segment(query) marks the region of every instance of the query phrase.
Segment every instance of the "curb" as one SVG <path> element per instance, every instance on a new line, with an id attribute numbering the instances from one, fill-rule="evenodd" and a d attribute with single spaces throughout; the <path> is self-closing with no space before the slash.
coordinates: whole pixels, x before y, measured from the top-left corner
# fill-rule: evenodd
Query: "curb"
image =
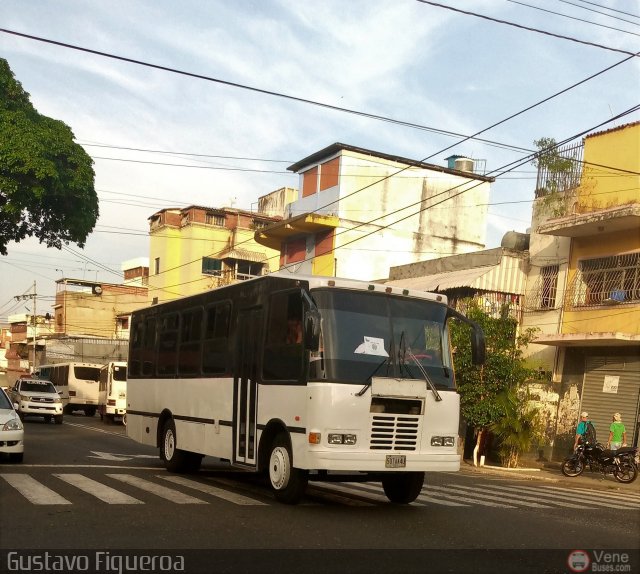
<path id="1" fill-rule="evenodd" d="M 468 474 L 479 474 L 487 476 L 499 476 L 503 478 L 508 478 L 532 481 L 540 481 L 565 484 L 569 487 L 580 488 L 589 488 L 599 490 L 616 490 L 620 492 L 630 492 L 636 494 L 640 491 L 640 477 L 631 484 L 619 483 L 609 476 L 610 480 L 600 478 L 602 474 L 589 472 L 577 477 L 566 477 L 560 473 L 560 465 L 549 464 L 542 468 L 526 468 L 526 467 L 511 469 L 489 465 L 485 465 L 481 467 L 476 467 L 464 461 L 460 467 L 460 472 Z"/>

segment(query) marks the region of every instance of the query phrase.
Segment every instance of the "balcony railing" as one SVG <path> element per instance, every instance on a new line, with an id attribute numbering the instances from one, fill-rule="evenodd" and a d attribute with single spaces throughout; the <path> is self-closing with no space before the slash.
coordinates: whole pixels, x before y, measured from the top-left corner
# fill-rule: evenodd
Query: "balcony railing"
<path id="1" fill-rule="evenodd" d="M 565 300 L 568 308 L 583 308 L 627 304 L 640 304 L 640 253 L 628 254 L 590 259 L 581 261 L 573 279 L 568 287 Z"/>
<path id="2" fill-rule="evenodd" d="M 583 164 L 582 160 L 584 147 L 583 143 L 578 143 L 565 146 L 551 152 L 559 161 L 548 161 L 544 161 L 544 155 L 541 156 L 540 163 L 538 170 L 535 197 L 538 198 L 544 197 L 550 194 L 564 192 L 574 189 L 580 185 Z M 561 162 L 562 166 L 557 164 Z"/>

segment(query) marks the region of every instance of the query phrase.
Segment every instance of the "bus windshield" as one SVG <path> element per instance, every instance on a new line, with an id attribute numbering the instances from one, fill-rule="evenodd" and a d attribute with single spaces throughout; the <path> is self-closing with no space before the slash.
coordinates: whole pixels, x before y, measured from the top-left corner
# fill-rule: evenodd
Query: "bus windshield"
<path id="1" fill-rule="evenodd" d="M 454 385 L 446 321 L 447 305 L 421 299 L 414 299 L 360 291 L 326 290 L 314 290 L 313 295 L 321 315 L 323 344 L 322 353 L 325 379 L 333 381 L 351 383 L 368 383 L 373 376 L 415 379 L 424 379 L 419 363 L 437 388 L 453 389 Z"/>
<path id="2" fill-rule="evenodd" d="M 118 381 L 126 381 L 127 379 L 127 368 L 128 367 L 124 366 L 115 365 L 113 368 L 113 380 Z"/>

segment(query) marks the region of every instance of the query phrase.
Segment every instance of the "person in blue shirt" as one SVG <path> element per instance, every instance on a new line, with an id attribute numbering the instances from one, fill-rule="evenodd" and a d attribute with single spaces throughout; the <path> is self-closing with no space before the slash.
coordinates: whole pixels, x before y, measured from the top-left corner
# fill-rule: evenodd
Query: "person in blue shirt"
<path id="1" fill-rule="evenodd" d="M 594 425 L 589 420 L 589 416 L 588 412 L 584 411 L 581 414 L 581 419 L 577 426 L 574 444 L 574 450 L 576 449 L 579 443 L 583 440 L 588 429 L 588 424 Z"/>

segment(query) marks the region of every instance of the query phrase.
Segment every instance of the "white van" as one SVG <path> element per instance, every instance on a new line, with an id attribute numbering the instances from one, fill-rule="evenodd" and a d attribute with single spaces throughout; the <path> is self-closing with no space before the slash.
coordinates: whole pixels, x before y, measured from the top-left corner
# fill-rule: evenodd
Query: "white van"
<path id="1" fill-rule="evenodd" d="M 126 396 L 127 366 L 127 362 L 110 362 L 103 366 L 100 372 L 98 404 L 98 408 L 101 419 L 108 423 L 113 422 L 117 418 L 121 419 L 123 423 L 126 421 Z"/>

